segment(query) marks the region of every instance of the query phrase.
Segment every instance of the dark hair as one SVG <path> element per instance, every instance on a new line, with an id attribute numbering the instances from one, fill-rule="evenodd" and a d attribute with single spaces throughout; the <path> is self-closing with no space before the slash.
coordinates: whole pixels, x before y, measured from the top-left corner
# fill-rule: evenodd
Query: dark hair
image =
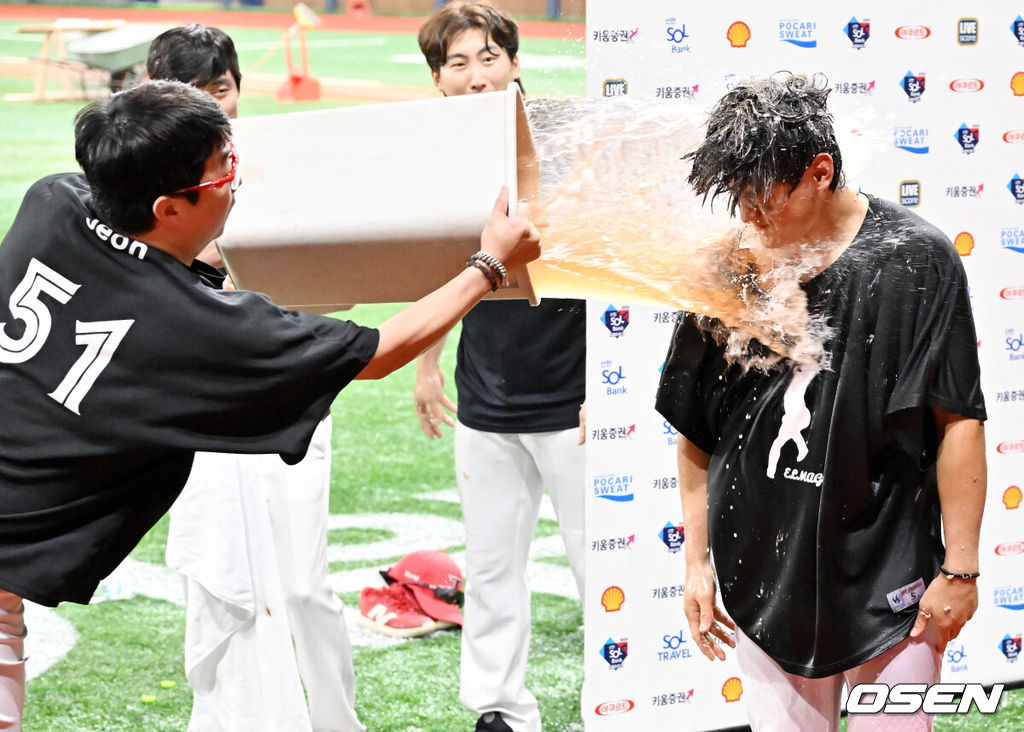
<path id="1" fill-rule="evenodd" d="M 479 0 L 470 0 L 466 2 L 451 2 L 430 16 L 421 27 L 418 36 L 419 47 L 433 73 L 438 74 L 446 60 L 449 46 L 454 37 L 464 31 L 471 29 L 483 30 L 488 38 L 493 38 L 494 42 L 507 53 L 510 60 L 516 57 L 519 45 L 518 28 L 514 21 L 487 3 Z"/>
<path id="2" fill-rule="evenodd" d="M 749 187 L 761 200 L 767 200 L 775 183 L 797 184 L 817 153 L 828 153 L 833 157 L 834 175 L 830 188 L 834 191 L 842 179 L 842 159 L 826 104 L 830 90 L 826 76 L 816 73 L 812 79 L 780 72 L 772 77 L 742 82 L 724 95 L 716 104 L 709 117 L 705 139 L 698 149 L 686 155 L 693 163 L 688 181 L 698 194 L 714 199 L 722 193 L 729 197 L 730 213 L 734 214 L 739 199 Z"/>
<path id="3" fill-rule="evenodd" d="M 87 105 L 75 117 L 75 155 L 88 180 L 92 195 L 92 207 L 102 220 L 121 233 L 136 235 L 149 231 L 153 225 L 152 205 L 157 198 L 200 182 L 208 159 L 230 137 L 230 121 L 212 97 L 192 86 L 175 81 L 152 81 Z M 197 191 L 181 194 L 194 204 L 197 199 Z"/>
<path id="4" fill-rule="evenodd" d="M 170 29 L 156 37 L 150 45 L 147 61 L 147 71 L 151 79 L 162 79 L 175 80 L 203 87 L 229 71 L 234 78 L 237 86 L 241 87 L 241 74 L 234 44 L 230 37 L 220 29 L 199 24 L 191 24 Z"/>

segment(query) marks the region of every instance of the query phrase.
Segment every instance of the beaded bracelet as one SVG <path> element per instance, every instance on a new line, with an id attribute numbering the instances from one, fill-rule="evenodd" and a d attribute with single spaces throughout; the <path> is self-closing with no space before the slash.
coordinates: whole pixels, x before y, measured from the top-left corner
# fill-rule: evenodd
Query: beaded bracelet
<path id="1" fill-rule="evenodd" d="M 980 572 L 966 573 L 959 573 L 953 572 L 940 565 L 940 572 L 946 575 L 947 579 L 951 580 L 955 578 L 960 579 L 976 579 L 980 577 Z"/>
<path id="2" fill-rule="evenodd" d="M 466 265 L 468 267 L 474 267 L 483 272 L 492 285 L 492 292 L 495 292 L 498 288 L 498 281 L 487 266 L 478 260 L 469 260 Z"/>
<path id="3" fill-rule="evenodd" d="M 469 261 L 481 261 L 491 268 L 497 274 L 500 281 L 503 282 L 507 279 L 507 271 L 503 263 L 494 256 L 489 253 L 483 251 L 479 251 L 472 255 Z"/>

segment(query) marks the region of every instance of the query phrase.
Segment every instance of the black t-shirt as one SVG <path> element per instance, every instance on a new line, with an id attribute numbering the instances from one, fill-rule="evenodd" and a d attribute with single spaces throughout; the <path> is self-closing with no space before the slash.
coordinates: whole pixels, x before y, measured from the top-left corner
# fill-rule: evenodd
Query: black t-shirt
<path id="1" fill-rule="evenodd" d="M 80 174 L 48 176 L 30 187 L 0 252 L 0 587 L 47 606 L 66 600 L 87 603 L 100 580 L 114 569 L 178 495 L 189 474 L 195 450 L 279 454 L 291 464 L 301 459 L 315 428 L 337 394 L 371 359 L 378 343 L 378 332 L 334 319 L 281 309 L 258 293 L 213 290 L 203 275 L 157 249 L 112 231 L 90 210 L 88 185 Z"/>
<path id="2" fill-rule="evenodd" d="M 506 433 L 535 433 L 575 428 L 579 421 L 579 408 L 585 397 L 585 302 L 573 299 L 544 299 L 534 308 L 524 300 L 484 301 L 475 306 L 463 319 L 455 376 L 458 393 L 458 419 L 469 427 L 482 431 Z"/>
<path id="3" fill-rule="evenodd" d="M 689 313 L 676 328 L 655 405 L 677 430 L 711 456 L 708 476 L 709 532 L 724 605 L 737 624 L 787 672 L 813 678 L 835 674 L 869 660 L 904 639 L 913 625 L 920 595 L 936 574 L 943 554 L 935 468 L 938 445 L 932 407 L 970 418 L 985 419 L 976 341 L 963 265 L 945 235 L 914 214 L 892 203 L 869 197 L 869 210 L 857 237 L 833 265 L 803 285 L 811 313 L 826 316 L 830 328 L 822 364 L 798 369 L 788 360 L 767 372 L 727 364 L 704 322 Z"/>

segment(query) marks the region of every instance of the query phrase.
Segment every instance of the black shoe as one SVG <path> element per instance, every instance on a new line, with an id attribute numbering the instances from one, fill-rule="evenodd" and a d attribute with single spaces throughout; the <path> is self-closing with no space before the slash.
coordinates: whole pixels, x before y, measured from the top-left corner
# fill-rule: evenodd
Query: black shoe
<path id="1" fill-rule="evenodd" d="M 476 721 L 475 732 L 513 732 L 512 728 L 504 721 L 500 712 L 486 712 Z"/>

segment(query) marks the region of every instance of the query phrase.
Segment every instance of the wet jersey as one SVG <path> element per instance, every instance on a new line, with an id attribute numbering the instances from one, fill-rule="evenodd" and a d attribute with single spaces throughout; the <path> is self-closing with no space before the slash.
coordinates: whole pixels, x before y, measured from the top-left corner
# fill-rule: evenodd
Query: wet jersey
<path id="1" fill-rule="evenodd" d="M 824 317 L 831 330 L 824 344 L 825 356 L 820 364 L 797 366 L 787 360 L 767 372 L 726 364 L 722 350 L 695 315 L 688 314 L 676 328 L 657 397 L 657 409 L 681 433 L 711 456 L 708 475 L 709 529 L 713 555 L 725 607 L 743 630 L 787 672 L 813 678 L 832 675 L 862 663 L 905 639 L 913 625 L 920 595 L 937 574 L 943 552 L 935 471 L 938 446 L 933 407 L 970 418 L 985 419 L 976 340 L 965 274 L 958 255 L 942 232 L 895 204 L 871 198 L 860 232 L 835 263 L 803 285 L 811 314 Z"/>
<path id="2" fill-rule="evenodd" d="M 335 319 L 280 309 L 261 294 L 213 290 L 201 275 L 160 250 L 111 230 L 89 208 L 89 188 L 82 175 L 68 174 L 44 178 L 30 188 L 0 251 L 0 587 L 49 606 L 65 600 L 87 603 L 100 580 L 113 570 L 175 499 L 188 476 L 195 450 L 279 454 L 289 463 L 301 459 L 313 431 L 338 393 L 373 358 L 378 332 Z"/>

